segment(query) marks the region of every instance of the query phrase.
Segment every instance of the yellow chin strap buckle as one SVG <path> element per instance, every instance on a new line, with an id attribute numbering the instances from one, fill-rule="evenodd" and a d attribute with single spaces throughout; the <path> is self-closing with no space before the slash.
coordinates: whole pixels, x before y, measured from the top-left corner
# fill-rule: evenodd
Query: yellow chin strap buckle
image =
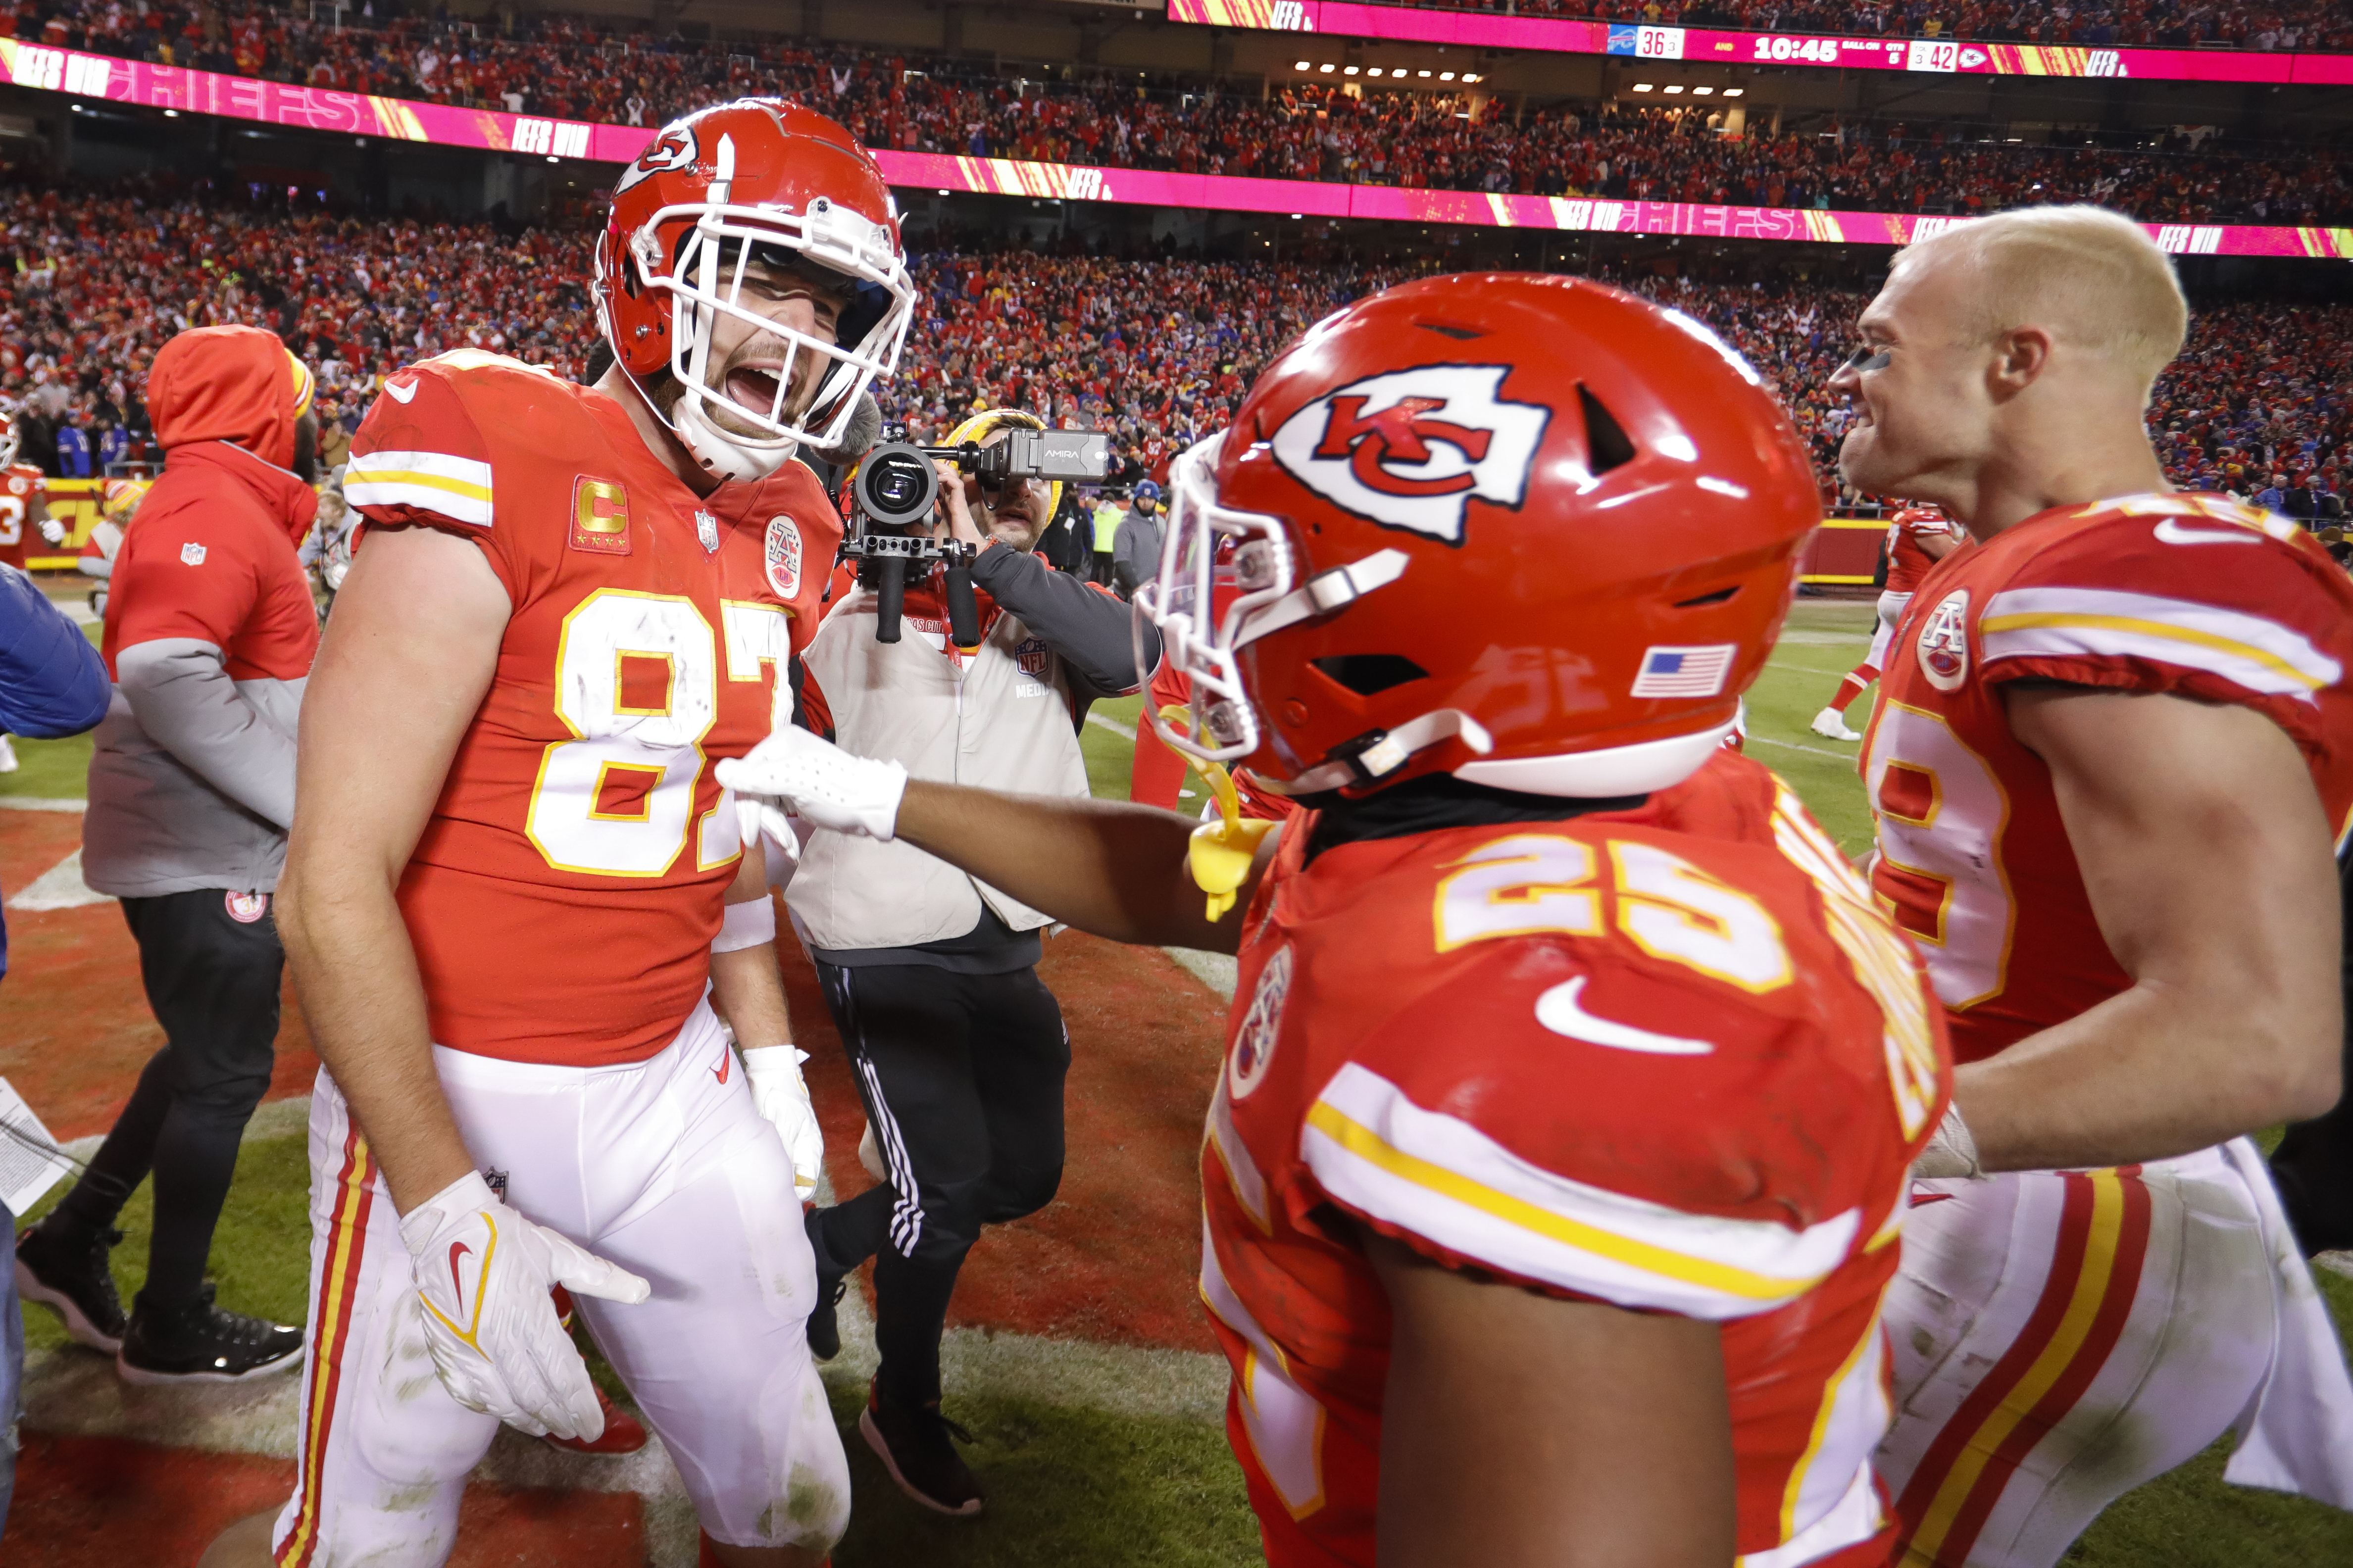
<path id="1" fill-rule="evenodd" d="M 1188 868 L 1192 879 L 1207 897 L 1207 918 L 1214 923 L 1233 907 L 1263 838 L 1279 824 L 1272 820 L 1242 818 L 1239 794 L 1226 767 L 1180 752 L 1188 766 L 1202 778 L 1219 806 L 1219 817 L 1204 822 L 1191 832 L 1188 846 Z M 1171 704 L 1160 710 L 1160 718 L 1172 724 L 1190 725 L 1190 710 L 1184 705 Z"/>

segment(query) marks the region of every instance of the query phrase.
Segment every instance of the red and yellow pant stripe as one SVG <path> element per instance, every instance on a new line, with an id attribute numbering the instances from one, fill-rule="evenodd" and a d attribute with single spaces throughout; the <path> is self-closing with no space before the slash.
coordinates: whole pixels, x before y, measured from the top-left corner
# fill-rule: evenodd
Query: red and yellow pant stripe
<path id="1" fill-rule="evenodd" d="M 311 1568 L 318 1545 L 325 1457 L 342 1383 L 342 1362 L 351 1336 L 377 1172 L 373 1157 L 355 1126 L 346 1130 L 323 1260 L 310 1318 L 311 1352 L 304 1397 L 297 1516 L 274 1554 L 280 1568 Z"/>

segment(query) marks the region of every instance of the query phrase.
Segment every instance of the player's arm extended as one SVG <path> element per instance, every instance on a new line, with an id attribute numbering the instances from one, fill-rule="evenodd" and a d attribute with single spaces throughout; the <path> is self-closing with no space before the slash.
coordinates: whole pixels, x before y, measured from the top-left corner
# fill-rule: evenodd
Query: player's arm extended
<path id="1" fill-rule="evenodd" d="M 712 1007 L 727 1022 L 739 1047 L 746 1050 L 792 1044 L 792 1031 L 775 946 L 773 910 L 763 848 L 756 837 L 745 845 L 738 876 L 724 893 L 731 928 L 743 925 L 742 910 L 765 915 L 766 941 L 757 940 L 755 931 L 740 939 L 724 931 L 711 957 Z"/>
<path id="2" fill-rule="evenodd" d="M 307 686 L 300 733 L 296 803 L 276 916 L 316 1047 L 378 1159 L 396 1205 L 405 1215 L 474 1169 L 435 1071 L 423 985 L 395 891 L 438 796 L 457 747 L 491 683 L 511 605 L 503 587 L 477 547 L 459 537 L 419 527 L 374 533 L 356 555 Z"/>
<path id="3" fill-rule="evenodd" d="M 1394 1322 L 1383 1414 L 1377 1556 L 1381 1564 L 1478 1563 L 1484 1568 L 1722 1568 L 1736 1557 L 1736 1480 L 1719 1330 L 1716 1323 L 1558 1299 L 1434 1264 L 1402 1244 L 1364 1230 L 1365 1250 L 1387 1289 Z"/>
<path id="4" fill-rule="evenodd" d="M 2103 1166 L 2177 1155 L 2331 1108 L 2341 1090 L 2340 906 L 2329 826 L 2302 754 L 2284 731 L 2254 710 L 2173 697 L 2039 685 L 2012 690 L 2008 699 L 2013 733 L 2049 764 L 2062 816 L 2099 925 L 2115 957 L 2136 982 L 2130 990 L 1957 1073 L 1956 1102 L 1989 1171 Z"/>

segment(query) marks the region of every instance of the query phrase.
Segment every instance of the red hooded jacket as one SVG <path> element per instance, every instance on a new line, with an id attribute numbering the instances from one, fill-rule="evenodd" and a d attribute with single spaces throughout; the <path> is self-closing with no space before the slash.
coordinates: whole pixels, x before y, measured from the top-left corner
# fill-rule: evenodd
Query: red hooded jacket
<path id="1" fill-rule="evenodd" d="M 235 325 L 185 331 L 159 351 L 149 376 L 149 409 L 168 460 L 116 553 L 101 649 L 117 689 L 91 764 L 83 869 L 90 887 L 120 896 L 152 896 L 208 887 L 257 893 L 273 889 L 293 807 L 294 741 L 301 693 L 318 645 L 317 612 L 295 545 L 315 513 L 316 493 L 290 469 L 309 377 L 272 332 Z"/>

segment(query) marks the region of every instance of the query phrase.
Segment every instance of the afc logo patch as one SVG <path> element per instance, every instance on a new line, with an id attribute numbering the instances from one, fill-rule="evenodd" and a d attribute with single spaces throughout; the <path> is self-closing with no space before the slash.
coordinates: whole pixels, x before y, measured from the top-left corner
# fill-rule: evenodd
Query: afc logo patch
<path id="1" fill-rule="evenodd" d="M 1236 1102 L 1247 1097 L 1264 1078 L 1275 1048 L 1293 971 L 1293 950 L 1286 946 L 1277 952 L 1261 973 L 1248 1011 L 1236 1031 L 1229 1059 L 1229 1095 Z"/>
<path id="2" fill-rule="evenodd" d="M 1048 669 L 1052 655 L 1044 640 L 1032 637 L 1018 646 L 1014 653 L 1015 662 L 1023 674 L 1034 678 L 1042 677 Z"/>
<path id="3" fill-rule="evenodd" d="M 1514 510 L 1523 504 L 1534 459 L 1552 413 L 1546 406 L 1501 400 L 1498 390 L 1513 367 L 1503 365 L 1434 365 L 1370 376 L 1306 405 L 1283 423 L 1270 443 L 1277 461 L 1303 486 L 1348 511 L 1379 525 L 1415 531 L 1460 546 L 1468 505 L 1473 499 Z"/>
<path id="4" fill-rule="evenodd" d="M 1931 686 L 1942 692 L 1957 691 L 1968 678 L 1969 659 L 1967 626 L 1969 595 L 1965 588 L 1949 594 L 1927 616 L 1916 638 L 1915 650 L 1919 667 Z"/>
<path id="5" fill-rule="evenodd" d="M 803 542 L 797 525 L 788 515 L 776 515 L 770 520 L 765 536 L 765 571 L 769 586 L 779 598 L 789 603 L 799 596 L 802 582 Z"/>
<path id="6" fill-rule="evenodd" d="M 618 483 L 583 475 L 575 479 L 569 543 L 573 550 L 621 556 L 631 554 L 626 492 Z"/>

